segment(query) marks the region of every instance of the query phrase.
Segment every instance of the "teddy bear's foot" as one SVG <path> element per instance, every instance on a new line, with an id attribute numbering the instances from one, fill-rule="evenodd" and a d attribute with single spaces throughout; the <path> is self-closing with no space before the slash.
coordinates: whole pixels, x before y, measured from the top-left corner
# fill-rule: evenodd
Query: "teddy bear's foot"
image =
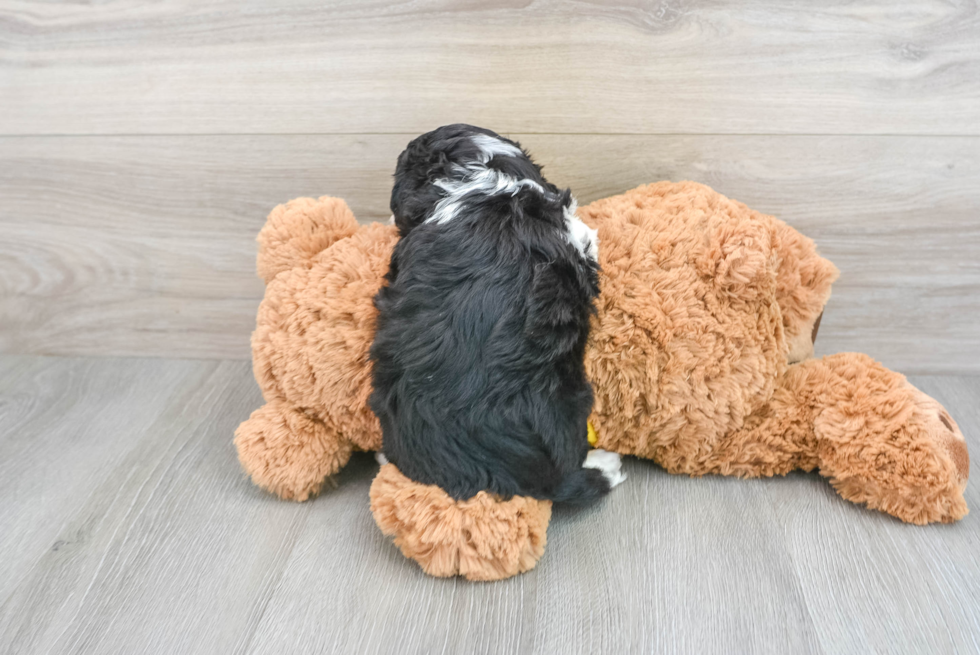
<path id="1" fill-rule="evenodd" d="M 353 445 L 321 422 L 283 401 L 273 400 L 257 410 L 236 431 L 235 442 L 240 462 L 255 484 L 287 500 L 304 501 L 318 493 L 327 477 L 336 473 L 348 462 Z"/>
<path id="2" fill-rule="evenodd" d="M 384 534 L 394 537 L 394 542 L 405 556 L 418 562 L 426 573 L 439 577 L 463 576 L 471 580 L 499 580 L 530 570 L 542 555 L 546 544 L 546 534 L 551 512 L 551 501 L 522 497 L 514 497 L 504 502 L 483 491 L 466 501 L 456 501 L 438 486 L 419 484 L 405 477 L 393 464 L 384 462 L 370 489 L 371 509 L 377 524 Z"/>
<path id="3" fill-rule="evenodd" d="M 832 484 L 843 498 L 883 511 L 910 523 L 954 522 L 964 517 L 969 512 L 963 495 L 969 475 L 969 457 L 965 439 L 954 421 L 939 403 L 905 381 L 904 390 L 915 413 L 902 437 L 910 440 L 899 466 L 909 474 L 891 485 L 881 482 L 873 476 L 859 474 L 832 478 Z"/>
<path id="4" fill-rule="evenodd" d="M 963 496 L 969 473 L 969 459 L 965 439 L 954 421 L 939 403 L 914 387 L 901 375 L 888 370 L 867 356 L 844 354 L 804 363 L 799 366 L 812 366 L 819 377 L 823 374 L 816 369 L 824 368 L 825 380 L 834 390 L 825 395 L 826 404 L 814 421 L 820 470 L 844 498 L 890 514 L 910 523 L 952 522 L 963 518 L 969 512 Z"/>

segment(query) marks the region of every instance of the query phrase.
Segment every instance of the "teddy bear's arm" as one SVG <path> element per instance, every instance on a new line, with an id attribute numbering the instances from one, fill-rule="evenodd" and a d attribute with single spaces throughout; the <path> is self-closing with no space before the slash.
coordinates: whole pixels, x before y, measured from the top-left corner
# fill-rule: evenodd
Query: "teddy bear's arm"
<path id="1" fill-rule="evenodd" d="M 954 421 L 939 403 L 910 384 L 903 376 L 887 369 L 864 354 L 844 353 L 792 365 L 783 375 L 770 403 L 747 419 L 745 427 L 726 435 L 686 472 L 697 474 L 713 473 L 749 477 L 781 475 L 797 469 L 819 469 L 843 498 L 890 514 L 910 523 L 955 522 L 969 512 L 963 495 L 969 473 L 969 458 L 965 440 Z"/>

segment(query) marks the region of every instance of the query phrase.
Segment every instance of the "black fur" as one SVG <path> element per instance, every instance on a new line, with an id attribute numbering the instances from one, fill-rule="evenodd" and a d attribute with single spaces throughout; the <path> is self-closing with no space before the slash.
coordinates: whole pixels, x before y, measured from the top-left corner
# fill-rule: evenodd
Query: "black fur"
<path id="1" fill-rule="evenodd" d="M 482 489 L 506 497 L 521 495 L 580 504 L 605 495 L 611 487 L 599 470 L 581 468 L 588 450 L 586 422 L 594 399 L 584 371 L 584 351 L 598 287 L 598 264 L 583 256 L 567 241 L 563 210 L 572 196 L 548 183 L 526 153 L 495 156 L 484 165 L 517 179 L 535 181 L 541 188 L 521 188 L 516 194 L 475 192 L 465 196 L 456 217 L 441 224 L 426 221 L 446 194 L 436 180 L 464 180 L 468 166 L 482 157 L 471 136 L 480 133 L 520 147 L 488 130 L 453 124 L 418 137 L 399 156 L 390 206 L 402 236 L 394 251 L 386 282 L 374 300 L 379 312 L 372 351 L 374 389 L 370 403 L 382 426 L 384 454 L 411 480 L 440 486 L 456 499 L 470 498 Z"/>

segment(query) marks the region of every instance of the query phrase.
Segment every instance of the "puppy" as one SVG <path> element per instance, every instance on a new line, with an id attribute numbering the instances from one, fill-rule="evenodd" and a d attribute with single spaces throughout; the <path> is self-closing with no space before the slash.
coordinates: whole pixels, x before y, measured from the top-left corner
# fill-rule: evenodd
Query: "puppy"
<path id="1" fill-rule="evenodd" d="M 375 340 L 370 351 L 373 367 L 373 392 L 369 403 L 382 424 L 384 455 L 408 477 L 420 483 L 437 485 L 456 499 L 468 499 L 483 489 L 503 497 L 519 495 L 581 505 L 603 496 L 624 479 L 618 454 L 589 450 L 586 428 L 594 397 L 584 369 L 584 350 L 598 290 L 597 235 L 576 217 L 576 204 L 570 192 L 551 185 L 520 145 L 489 130 L 456 123 L 414 138 L 398 158 L 390 206 L 402 239 L 394 249 L 386 282 L 374 299 L 378 312 Z"/>

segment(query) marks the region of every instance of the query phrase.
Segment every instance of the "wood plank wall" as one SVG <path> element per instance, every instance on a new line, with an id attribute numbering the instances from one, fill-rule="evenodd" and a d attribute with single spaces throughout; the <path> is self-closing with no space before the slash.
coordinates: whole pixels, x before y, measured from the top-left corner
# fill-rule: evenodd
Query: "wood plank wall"
<path id="1" fill-rule="evenodd" d="M 0 352 L 244 359 L 262 287 L 254 273 L 254 236 L 271 206 L 298 195 L 344 196 L 362 221 L 384 218 L 394 158 L 411 137 L 443 123 L 461 121 L 484 125 L 520 139 L 544 165 L 554 182 L 570 186 L 583 203 L 659 179 L 692 179 L 781 218 L 813 237 L 843 271 L 820 332 L 819 351 L 862 350 L 905 372 L 979 372 L 980 356 L 980 13 L 976 2 L 686 2 L 627 0 L 560 2 L 393 1 L 160 3 L 129 0 L 100 5 L 0 1 Z"/>

